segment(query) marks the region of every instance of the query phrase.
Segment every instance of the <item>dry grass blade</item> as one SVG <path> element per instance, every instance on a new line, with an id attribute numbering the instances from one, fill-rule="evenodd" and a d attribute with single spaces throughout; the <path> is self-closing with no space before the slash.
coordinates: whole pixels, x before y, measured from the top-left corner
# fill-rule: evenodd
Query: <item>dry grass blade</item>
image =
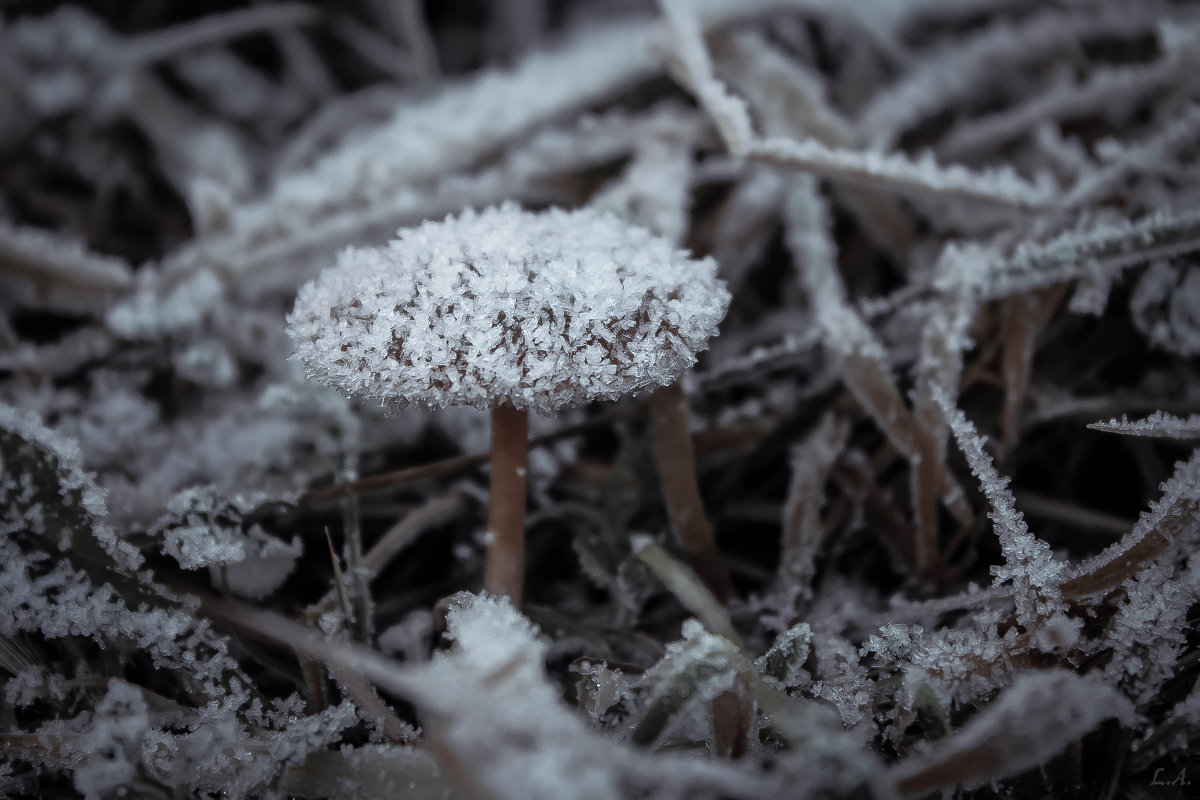
<path id="1" fill-rule="evenodd" d="M 734 627 L 731 619 L 719 600 L 699 579 L 692 570 L 675 560 L 659 545 L 647 536 L 634 536 L 632 543 L 634 554 L 653 571 L 689 612 L 695 615 L 708 630 L 741 647 L 741 638 Z"/>
<path id="2" fill-rule="evenodd" d="M 1118 542 L 1078 566 L 1073 576 L 1062 584 L 1063 595 L 1078 598 L 1100 593 L 1116 586 L 1172 547 L 1185 547 L 1194 540 L 1196 519 L 1200 509 L 1200 451 L 1195 451 L 1189 459 L 1178 463 L 1172 476 L 1163 486 L 1163 494 L 1139 519 L 1131 531 Z"/>

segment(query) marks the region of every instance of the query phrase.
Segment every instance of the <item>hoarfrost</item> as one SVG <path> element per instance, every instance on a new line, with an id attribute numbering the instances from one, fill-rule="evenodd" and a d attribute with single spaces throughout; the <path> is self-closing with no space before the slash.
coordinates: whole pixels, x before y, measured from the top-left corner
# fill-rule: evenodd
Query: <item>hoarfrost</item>
<path id="1" fill-rule="evenodd" d="M 728 299 L 711 260 L 696 261 L 646 231 L 595 211 L 528 213 L 510 204 L 402 231 L 386 248 L 344 250 L 335 267 L 301 290 L 288 330 L 310 376 L 353 396 L 376 398 L 392 408 L 418 402 L 433 407 L 453 404 L 486 408 L 502 402 L 549 413 L 563 406 L 616 397 L 651 386 L 668 384 L 690 367 L 723 316 Z"/>

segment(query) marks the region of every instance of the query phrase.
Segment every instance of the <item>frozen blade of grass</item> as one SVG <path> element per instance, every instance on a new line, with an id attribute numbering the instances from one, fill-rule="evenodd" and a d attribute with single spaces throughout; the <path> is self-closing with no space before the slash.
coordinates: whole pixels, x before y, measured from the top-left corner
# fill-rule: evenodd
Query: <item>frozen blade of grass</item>
<path id="1" fill-rule="evenodd" d="M 72 373 L 88 362 L 102 360 L 111 354 L 117 347 L 116 338 L 98 324 L 71 332 L 56 342 L 40 345 L 23 342 L 8 350 L 0 342 L 0 370 L 5 370 L 50 378 L 59 378 Z"/>
<path id="2" fill-rule="evenodd" d="M 1119 541 L 1077 567 L 1072 577 L 1061 584 L 1064 597 L 1077 598 L 1097 594 L 1116 586 L 1142 569 L 1148 563 L 1173 547 L 1187 552 L 1195 543 L 1197 536 L 1195 527 L 1200 508 L 1200 449 L 1187 460 L 1178 462 L 1172 475 L 1162 486 L 1162 496 L 1141 515 L 1131 531 Z"/>
<path id="3" fill-rule="evenodd" d="M 937 152 L 944 157 L 956 160 L 973 158 L 985 153 L 996 152 L 1011 140 L 1027 133 L 1040 123 L 1081 117 L 1095 113 L 1105 113 L 1114 108 L 1133 107 L 1155 94 L 1180 83 L 1187 84 L 1196 64 L 1195 44 L 1177 49 L 1158 61 L 1143 65 L 1095 70 L 1082 84 L 1057 83 L 1040 94 L 1025 99 L 1015 106 L 961 126 L 945 137 L 937 147 Z"/>
<path id="4" fill-rule="evenodd" d="M 1095 595 L 1114 588 L 1139 571 L 1148 563 L 1167 551 L 1170 546 L 1170 540 L 1154 530 L 1148 532 L 1136 542 L 1100 563 L 1091 565 L 1079 574 L 1062 583 L 1060 589 L 1065 599 L 1077 599 Z"/>
<path id="5" fill-rule="evenodd" d="M 1113 418 L 1106 422 L 1102 421 L 1088 424 L 1089 429 L 1138 437 L 1163 438 L 1185 440 L 1192 440 L 1200 438 L 1200 414 L 1191 414 L 1185 419 L 1163 411 L 1158 411 L 1145 418 L 1131 421 L 1124 415 L 1119 419 Z"/>
<path id="6" fill-rule="evenodd" d="M 806 288 L 826 345 L 838 356 L 846 384 L 896 448 L 911 464 L 915 489 L 913 499 L 926 501 L 915 507 L 919 529 L 913 552 L 916 565 L 924 579 L 933 579 L 938 569 L 936 497 L 942 495 L 953 508 L 962 492 L 936 451 L 936 440 L 904 402 L 886 364 L 886 351 L 869 326 L 847 301 L 830 236 L 826 208 L 812 178 L 798 177 L 784 211 L 785 237 Z"/>
<path id="7" fill-rule="evenodd" d="M 732 648 L 727 654 L 731 657 L 736 653 L 737 671 L 751 695 L 782 736 L 808 756 L 839 764 L 849 772 L 868 780 L 871 760 L 843 730 L 837 716 L 828 707 L 809 701 L 800 701 L 789 696 L 776 686 L 768 683 L 748 655 L 724 608 L 691 571 L 646 536 L 634 536 L 633 546 L 635 554 L 649 566 L 675 596 L 714 636 L 729 642 Z"/>
<path id="8" fill-rule="evenodd" d="M 1005 561 L 1004 566 L 992 568 L 995 585 L 1012 580 L 1018 621 L 1030 630 L 1036 629 L 1038 621 L 1051 616 L 1061 604 L 1061 593 L 1058 586 L 1066 566 L 1055 559 L 1048 545 L 1030 532 L 1007 486 L 1009 481 L 1000 477 L 984 447 L 984 441 L 962 411 L 956 408 L 944 392 L 939 392 L 935 398 L 942 408 L 956 440 L 992 509 L 990 514 Z"/>
<path id="9" fill-rule="evenodd" d="M 948 434 L 943 413 L 935 398 L 939 386 L 956 398 L 961 380 L 964 356 L 974 344 L 969 335 L 969 329 L 978 309 L 978 300 L 958 282 L 941 287 L 935 306 L 922 328 L 915 374 L 915 386 L 912 398 L 914 416 L 930 434 L 931 457 L 938 463 L 944 463 Z M 982 258 L 981 248 L 961 248 L 949 245 L 944 248 L 935 265 L 935 279 L 955 269 L 956 259 Z M 970 525 L 971 515 L 960 492 L 947 500 L 962 526 Z M 918 484 L 917 508 L 929 510 L 933 507 L 927 495 L 934 488 L 927 479 Z"/>
<path id="10" fill-rule="evenodd" d="M 1129 700 L 1117 690 L 1093 677 L 1082 677 L 1065 669 L 1022 674 L 973 720 L 927 755 L 914 757 L 901 762 L 890 770 L 903 794 L 922 794 L 941 788 L 1011 776 L 1040 764 L 1108 719 L 1116 718 L 1126 725 L 1134 724 L 1135 712 Z"/>
<path id="11" fill-rule="evenodd" d="M 0 219 L 0 287 L 5 287 L 5 306 L 14 301 L 37 308 L 73 311 L 89 311 L 105 307 L 115 297 L 125 293 L 133 287 L 133 272 L 125 260 L 89 251 L 79 242 L 43 229 L 16 225 Z"/>
<path id="12" fill-rule="evenodd" d="M 355 672 L 337 665 L 330 665 L 329 670 L 358 706 L 377 720 L 383 732 L 391 741 L 399 743 L 410 743 L 416 739 L 416 732 L 414 728 L 400 719 L 377 694 L 373 688 L 362 676 Z"/>
<path id="13" fill-rule="evenodd" d="M 333 594 L 336 598 L 339 609 L 344 619 L 350 619 L 351 613 L 348 601 L 344 578 L 340 564 L 328 527 L 326 526 L 325 533 L 330 555 L 331 563 L 334 575 L 334 585 Z"/>
<path id="14" fill-rule="evenodd" d="M 362 531 L 359 495 L 349 495 L 339 500 L 343 522 L 344 550 L 348 567 L 348 576 L 339 574 L 339 579 L 346 577 L 346 591 L 339 585 L 339 591 L 351 608 L 356 637 L 363 642 L 369 642 L 374 631 L 373 608 L 370 586 L 371 576 L 364 563 L 362 544 Z M 357 478 L 357 469 L 348 466 L 340 475 L 347 483 Z"/>
<path id="15" fill-rule="evenodd" d="M 691 139 L 696 138 L 695 122 L 682 118 L 677 130 L 648 131 L 645 139 L 635 145 L 632 159 L 621 175 L 598 193 L 589 205 L 598 209 L 611 211 L 677 244 L 684 242 L 688 231 L 693 167 Z"/>
<path id="16" fill-rule="evenodd" d="M 849 143 L 851 136 L 851 124 L 828 102 L 824 76 L 787 57 L 759 31 L 742 31 L 729 35 L 717 35 L 713 55 L 721 72 L 727 76 L 731 84 L 748 99 L 762 128 L 770 135 L 809 136 L 827 145 L 842 146 Z"/>
<path id="17" fill-rule="evenodd" d="M 1118 6 L 1103 8 L 1051 8 L 1016 21 L 1001 19 L 965 35 L 913 62 L 913 66 L 896 81 L 881 88 L 859 117 L 857 126 L 861 139 L 878 147 L 891 147 L 903 132 L 953 106 L 971 101 L 1020 69 L 1083 41 L 1111 35 L 1125 37 L 1153 29 L 1155 15 L 1139 8 Z"/>
<path id="18" fill-rule="evenodd" d="M 778 136 L 764 139 L 756 134 L 745 102 L 731 93 L 715 76 L 713 64 L 704 42 L 700 22 L 682 2 L 664 0 L 661 4 L 672 35 L 673 65 L 679 78 L 697 98 L 711 117 L 727 147 L 737 156 L 798 168 L 826 177 L 921 196 L 967 199 L 1026 209 L 1041 208 L 1053 203 L 1059 191 L 1045 177 L 1032 184 L 1008 168 L 975 171 L 959 166 L 941 167 L 928 152 L 915 161 L 902 154 L 830 148 L 811 138 L 800 140 Z"/>
<path id="19" fill-rule="evenodd" d="M 125 38 L 119 49 L 115 49 L 112 55 L 124 67 L 134 67 L 177 56 L 187 50 L 224 43 L 232 39 L 265 31 L 296 27 L 317 22 L 321 14 L 315 7 L 301 3 L 273 3 L 212 15 L 154 32 Z"/>
<path id="20" fill-rule="evenodd" d="M 284 177 L 254 214 L 243 215 L 249 221 L 265 213 L 264 223 L 283 223 L 275 216 L 285 212 L 295 216 L 296 229 L 302 229 L 306 221 L 338 210 L 343 205 L 357 206 L 360 199 L 383 199 L 397 188 L 461 169 L 543 121 L 596 100 L 631 81 L 652 72 L 656 63 L 648 45 L 654 28 L 643 21 L 611 24 L 574 37 L 555 50 L 531 54 L 510 70 L 488 70 L 424 100 L 402 105 L 388 122 L 319 159 L 309 171 Z"/>
<path id="21" fill-rule="evenodd" d="M 846 421 L 832 414 L 826 414 L 818 427 L 806 440 L 792 450 L 790 465 L 792 474 L 784 504 L 781 550 L 775 591 L 779 593 L 797 592 L 801 597 L 811 597 L 816 557 L 825 533 L 819 516 L 825 501 L 825 485 L 831 468 L 841 454 L 849 437 L 850 427 Z"/>
<path id="22" fill-rule="evenodd" d="M 411 70 L 418 85 L 427 88 L 439 77 L 441 70 L 435 44 L 426 21 L 423 6 L 418 0 L 397 0 L 386 5 L 395 19 L 395 26 L 400 32 L 409 50 Z"/>
<path id="23" fill-rule="evenodd" d="M 651 569 L 689 612 L 695 615 L 709 631 L 727 639 L 740 647 L 741 639 L 723 605 L 690 568 L 674 559 L 647 535 L 635 535 L 631 542 L 633 553 Z"/>
<path id="24" fill-rule="evenodd" d="M 835 180 L 842 180 L 869 188 L 885 189 L 909 196 L 930 197 L 945 200 L 967 200 L 1031 210 L 1053 207 L 1059 192 L 1058 188 L 1043 174 L 1032 184 L 1007 166 L 976 171 L 956 164 L 940 165 L 931 153 L 925 153 L 914 160 L 901 154 L 832 149 L 811 140 L 798 141 L 784 138 L 770 138 L 753 142 L 740 152 L 745 158 L 801 169 Z"/>
<path id="25" fill-rule="evenodd" d="M 985 266 L 962 259 L 954 271 L 939 277 L 939 283 L 944 286 L 958 280 L 987 300 L 1027 292 L 1052 284 L 1092 276 L 1102 277 L 1138 263 L 1177 256 L 1200 250 L 1200 209 L 1160 210 L 1136 220 L 1105 224 L 1086 224 L 1041 244 L 1021 243 L 1011 257 L 992 261 Z"/>
<path id="26" fill-rule="evenodd" d="M 729 76 L 731 84 L 752 102 L 761 126 L 767 134 L 800 138 L 810 137 L 830 147 L 847 147 L 852 145 L 851 126 L 827 101 L 824 76 L 786 56 L 762 35 L 753 31 L 718 38 L 717 51 L 721 71 Z M 906 264 L 914 234 L 910 223 L 895 199 L 859 186 L 840 185 L 836 192 L 872 238 L 900 264 Z"/>
<path id="27" fill-rule="evenodd" d="M 1178 151 L 1193 144 L 1197 129 L 1200 125 L 1200 104 L 1192 103 L 1160 129 L 1144 139 L 1122 149 L 1119 154 L 1101 168 L 1083 175 L 1062 200 L 1066 208 L 1083 208 L 1113 193 L 1123 191 L 1123 184 L 1127 176 L 1164 171 L 1171 168 L 1173 157 L 1178 157 Z"/>

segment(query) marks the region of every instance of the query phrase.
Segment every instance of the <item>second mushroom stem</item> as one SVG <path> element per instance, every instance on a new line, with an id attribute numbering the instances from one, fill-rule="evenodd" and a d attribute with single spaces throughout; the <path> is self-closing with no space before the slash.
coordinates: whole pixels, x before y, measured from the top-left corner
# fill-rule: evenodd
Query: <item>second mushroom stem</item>
<path id="1" fill-rule="evenodd" d="M 528 415 L 526 410 L 503 405 L 491 410 L 491 469 L 487 531 L 488 541 L 484 577 L 484 590 L 490 593 L 509 596 L 516 605 L 521 603 L 523 589 L 525 550 L 524 526 L 526 498 Z"/>
<path id="2" fill-rule="evenodd" d="M 717 549 L 706 517 L 697 482 L 692 441 L 688 426 L 687 400 L 677 382 L 655 390 L 650 399 L 655 457 L 671 521 L 694 568 L 701 579 L 723 603 L 733 595 L 732 582 Z"/>

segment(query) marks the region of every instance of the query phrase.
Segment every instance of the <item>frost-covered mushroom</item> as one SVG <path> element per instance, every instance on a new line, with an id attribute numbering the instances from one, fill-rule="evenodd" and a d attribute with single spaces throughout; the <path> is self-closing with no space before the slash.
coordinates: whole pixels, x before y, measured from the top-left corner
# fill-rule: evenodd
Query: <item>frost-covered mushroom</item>
<path id="1" fill-rule="evenodd" d="M 711 259 L 697 260 L 643 229 L 596 210 L 528 212 L 507 204 L 404 230 L 384 247 L 345 249 L 335 266 L 301 289 L 287 327 L 310 377 L 352 396 L 378 399 L 385 407 L 465 405 L 492 410 L 491 483 L 484 589 L 520 599 L 523 581 L 527 411 L 547 412 L 671 383 L 694 362 L 725 313 L 729 297 Z"/>

